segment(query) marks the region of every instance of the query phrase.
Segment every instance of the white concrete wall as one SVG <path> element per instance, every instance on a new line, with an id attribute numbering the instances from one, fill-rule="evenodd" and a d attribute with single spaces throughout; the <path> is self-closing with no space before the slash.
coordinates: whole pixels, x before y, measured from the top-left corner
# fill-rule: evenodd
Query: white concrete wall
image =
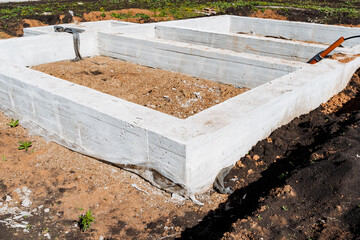
<path id="1" fill-rule="evenodd" d="M 49 139 L 76 151 L 117 164 L 128 165 L 135 165 L 153 169 L 174 182 L 184 186 L 186 177 L 185 164 L 186 151 L 185 144 L 181 142 L 181 120 L 145 107 L 84 87 L 26 68 L 4 63 L 0 66 L 0 109 L 7 113 L 14 114 L 21 122 L 23 126 L 28 127 L 31 132 L 45 136 Z M 178 137 L 176 141 L 172 140 L 174 135 Z"/>
<path id="2" fill-rule="evenodd" d="M 244 17 L 236 16 L 231 16 L 230 32 L 235 33 L 246 33 L 255 35 L 279 37 L 294 40 L 309 41 L 327 44 L 331 44 L 337 40 L 340 36 L 347 37 L 359 35 L 359 28 L 355 27 L 347 27 L 312 23 L 294 22 L 279 20 Z M 342 46 L 351 47 L 360 44 L 360 39 L 358 38 L 344 42 Z"/>
<path id="3" fill-rule="evenodd" d="M 138 24 L 120 21 L 110 20 L 105 21 L 89 22 L 84 22 L 64 24 L 58 24 L 59 26 L 76 28 L 84 30 L 87 32 L 102 32 L 111 33 L 117 30 L 119 27 L 139 25 Z M 28 28 L 24 28 L 24 37 L 52 33 L 54 32 L 54 27 L 55 26 L 52 25 L 48 26 L 34 27 Z"/>
<path id="4" fill-rule="evenodd" d="M 221 33 L 229 33 L 230 31 L 231 17 L 228 15 L 220 15 L 222 16 L 217 16 L 205 17 L 190 19 L 173 21 L 169 21 L 157 23 L 157 25 L 168 26 L 185 28 L 186 29 L 192 29 L 196 30 L 209 31 Z"/>
<path id="5" fill-rule="evenodd" d="M 306 62 L 319 52 L 327 48 L 329 45 L 305 43 L 297 41 L 290 41 L 279 39 L 273 39 L 264 37 L 235 34 L 226 34 L 179 28 L 163 26 L 160 25 L 155 27 L 155 33 L 157 38 L 183 42 L 200 45 L 207 46 L 214 48 L 226 49 L 238 52 L 242 52 L 290 60 Z M 339 51 L 334 51 L 335 53 Z"/>
<path id="6" fill-rule="evenodd" d="M 11 64 L 15 64 L 21 66 L 30 66 L 70 59 L 75 59 L 75 54 L 73 44 L 73 38 L 72 34 L 66 33 L 52 33 L 50 34 L 20 38 L 8 39 L 0 41 L 0 60 Z M 84 33 L 80 34 L 80 54 L 84 57 L 88 56 L 99 55 L 98 50 L 97 33 L 92 32 L 90 33 Z"/>
<path id="7" fill-rule="evenodd" d="M 162 40 L 143 39 L 118 35 L 99 33 L 99 38 L 100 54 L 113 57 L 147 66 L 178 72 L 201 78 L 209 79 L 242 87 L 255 87 L 276 78 L 280 77 L 301 67 L 300 63 L 284 60 L 274 59 L 243 53 L 237 53 L 230 51 L 216 49 L 177 42 Z"/>

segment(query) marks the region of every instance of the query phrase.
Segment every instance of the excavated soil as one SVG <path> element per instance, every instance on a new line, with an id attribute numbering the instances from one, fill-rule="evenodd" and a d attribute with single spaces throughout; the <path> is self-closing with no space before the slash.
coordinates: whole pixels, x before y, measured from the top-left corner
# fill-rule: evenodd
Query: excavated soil
<path id="1" fill-rule="evenodd" d="M 174 116 L 180 118 L 186 118 L 214 105 L 224 101 L 248 90 L 245 88 L 236 88 L 231 85 L 222 84 L 177 73 L 163 70 L 150 68 L 139 65 L 118 60 L 107 57 L 97 56 L 98 57 L 87 58 L 79 62 L 64 61 L 40 65 L 31 68 L 71 82 L 84 86 L 151 108 Z"/>
<path id="2" fill-rule="evenodd" d="M 210 211 L 200 223 L 182 233 L 182 239 L 338 239 L 360 239 L 360 94 L 359 69 L 343 92 L 334 97 L 327 103 L 308 114 L 295 119 L 272 133 L 268 138 L 258 143 L 246 156 L 241 159 L 225 178 L 225 187 L 232 187 L 235 191 L 224 203 L 220 204 L 216 210 Z"/>
<path id="3" fill-rule="evenodd" d="M 0 113 L 0 240 L 14 239 L 18 240 L 31 239 L 100 239 L 101 235 L 105 239 L 156 239 L 170 235 L 178 237 L 185 228 L 193 225 L 220 202 L 225 201 L 226 196 L 215 193 L 201 196 L 197 199 L 207 204 L 204 206 L 199 206 L 178 196 L 171 195 L 153 187 L 147 182 L 135 175 L 111 165 L 99 161 L 64 148 L 54 143 L 49 143 L 40 137 L 30 135 L 27 130 L 20 126 L 13 128 L 7 125 L 11 120 Z M 80 215 L 84 213 L 91 208 L 96 221 L 87 232 L 81 232 L 78 223 Z M 19 141 L 31 141 L 32 145 L 27 151 L 18 149 Z"/>

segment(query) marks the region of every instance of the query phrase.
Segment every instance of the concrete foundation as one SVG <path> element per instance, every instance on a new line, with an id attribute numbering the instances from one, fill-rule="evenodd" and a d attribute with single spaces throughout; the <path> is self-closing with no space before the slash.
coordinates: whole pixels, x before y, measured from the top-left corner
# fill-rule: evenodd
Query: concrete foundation
<path id="1" fill-rule="evenodd" d="M 25 29 L 25 38 L 0 40 L 0 108 L 6 113 L 20 120 L 22 124 L 34 132 L 76 151 L 120 165 L 138 173 L 159 187 L 189 195 L 203 192 L 210 188 L 220 171 L 232 165 L 259 141 L 267 137 L 272 131 L 295 118 L 312 110 L 343 89 L 360 64 L 360 58 L 356 55 L 360 49 L 359 40 L 350 40 L 336 51 L 354 59 L 344 64 L 336 60 L 326 59 L 315 65 L 308 65 L 306 61 L 342 35 L 346 37 L 357 34 L 360 29 L 335 26 L 230 16 L 218 16 L 204 18 L 139 25 L 113 21 L 88 23 L 75 26 L 87 30 L 80 34 L 81 42 L 80 51 L 83 56 L 104 55 L 148 66 L 182 73 L 251 89 L 247 92 L 203 111 L 186 119 L 181 119 L 84 87 L 29 69 L 30 66 L 74 58 L 72 35 L 65 33 L 53 33 L 53 26 Z M 163 178 L 158 179 L 158 172 Z"/>

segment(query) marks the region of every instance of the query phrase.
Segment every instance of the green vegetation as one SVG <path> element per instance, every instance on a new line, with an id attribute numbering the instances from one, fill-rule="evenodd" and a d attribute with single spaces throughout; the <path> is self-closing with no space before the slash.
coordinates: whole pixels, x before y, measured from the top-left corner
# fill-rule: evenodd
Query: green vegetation
<path id="1" fill-rule="evenodd" d="M 16 128 L 14 127 L 18 126 L 19 122 L 19 120 L 14 121 L 14 119 L 11 119 L 11 120 L 7 125 L 11 127 L 12 128 Z"/>
<path id="2" fill-rule="evenodd" d="M 32 142 L 30 141 L 20 141 L 19 144 L 18 150 L 23 150 L 28 151 L 28 148 L 32 146 Z"/>
<path id="3" fill-rule="evenodd" d="M 49 228 L 47 227 L 42 230 L 42 234 L 45 234 L 50 232 Z"/>
<path id="4" fill-rule="evenodd" d="M 6 157 L 3 155 L 2 156 L 2 161 L 7 161 Z"/>
<path id="5" fill-rule="evenodd" d="M 289 209 L 285 206 L 280 207 L 283 209 L 281 210 L 287 211 Z"/>
<path id="6" fill-rule="evenodd" d="M 81 215 L 79 217 L 79 223 L 81 230 L 85 232 L 87 230 L 91 227 L 91 225 L 94 221 L 94 217 L 92 215 L 92 210 L 90 209 L 85 213 L 87 214 Z"/>
<path id="7" fill-rule="evenodd" d="M 139 0 L 135 1 L 131 0 L 107 0 L 78 2 L 78 1 L 61 2 L 53 0 L 49 0 L 46 2 L 35 2 L 30 5 L 27 3 L 6 3 L 0 4 L 0 22 L 5 23 L 11 21 L 20 20 L 24 18 L 35 19 L 41 20 L 45 19 L 43 12 L 49 12 L 55 15 L 67 13 L 70 10 L 74 11 L 76 15 L 86 12 L 95 11 L 102 11 L 102 12 L 127 8 L 141 8 L 153 10 L 155 12 L 159 12 L 158 16 L 162 17 L 170 15 L 177 19 L 202 16 L 201 11 L 205 8 L 210 8 L 219 13 L 238 12 L 245 9 L 249 12 L 261 9 L 276 7 L 282 14 L 288 14 L 292 11 L 299 9 L 313 11 L 318 13 L 317 20 L 326 23 L 337 21 L 340 23 L 346 23 L 347 19 L 357 20 L 360 16 L 360 12 L 359 8 L 360 0 L 346 1 L 321 1 L 317 0 L 313 1 L 306 0 L 304 1 L 282 0 L 263 1 L 243 0 L 210 0 L 206 1 L 202 0 Z M 121 14 L 118 19 L 122 19 Z M 143 18 L 146 19 L 145 13 Z"/>

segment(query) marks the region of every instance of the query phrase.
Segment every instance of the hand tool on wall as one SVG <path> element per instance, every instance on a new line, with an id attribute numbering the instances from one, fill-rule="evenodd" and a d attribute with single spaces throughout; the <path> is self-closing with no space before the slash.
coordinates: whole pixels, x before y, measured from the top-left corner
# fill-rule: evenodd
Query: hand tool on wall
<path id="1" fill-rule="evenodd" d="M 55 33 L 56 32 L 65 32 L 73 34 L 73 41 L 75 54 L 76 56 L 74 60 L 72 61 L 77 61 L 82 60 L 82 58 L 80 54 L 79 47 L 80 49 L 80 38 L 79 33 L 81 33 L 85 31 L 86 30 L 75 28 L 65 28 L 61 26 L 54 26 Z"/>
<path id="2" fill-rule="evenodd" d="M 355 38 L 359 38 L 360 36 L 360 35 L 355 35 L 357 36 L 353 36 L 346 38 L 342 37 L 342 36 L 336 41 L 332 44 L 326 49 L 325 50 L 320 52 L 317 54 L 306 63 L 314 64 L 320 61 L 324 58 L 331 52 L 336 48 L 341 45 L 344 41 Z"/>

